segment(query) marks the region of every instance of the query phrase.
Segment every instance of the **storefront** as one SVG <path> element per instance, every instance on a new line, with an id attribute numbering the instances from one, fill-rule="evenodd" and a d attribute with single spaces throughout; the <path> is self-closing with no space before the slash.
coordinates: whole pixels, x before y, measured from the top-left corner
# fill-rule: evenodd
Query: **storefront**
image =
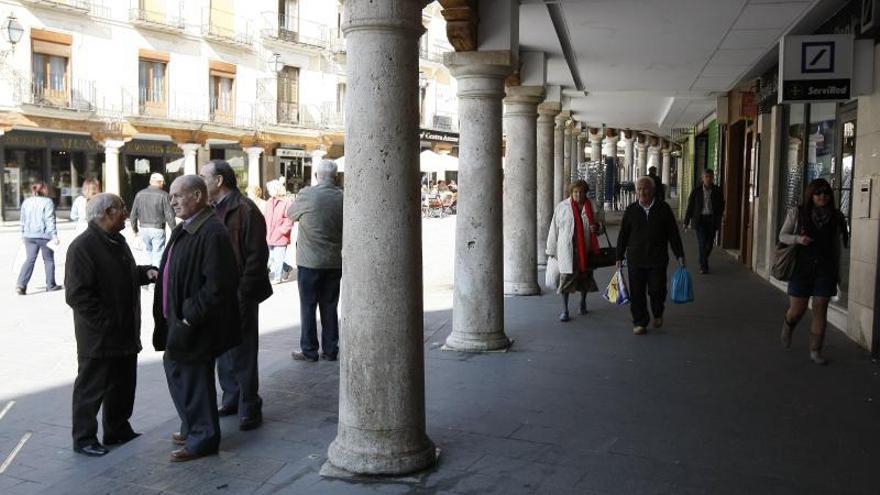
<path id="1" fill-rule="evenodd" d="M 439 130 L 427 129 L 420 129 L 420 151 L 428 150 L 439 153 L 448 153 L 449 156 L 458 157 L 459 134 L 457 133 Z M 458 180 L 458 170 L 453 171 L 447 170 L 439 177 L 432 177 L 431 180 L 435 180 L 444 179 L 447 183 Z"/>
<path id="2" fill-rule="evenodd" d="M 306 152 L 304 148 L 295 148 L 279 147 L 276 151 L 276 159 L 277 167 L 275 177 L 284 178 L 286 187 L 288 191 L 295 194 L 301 189 L 309 185 L 312 177 L 312 167 L 311 156 Z"/>
<path id="3" fill-rule="evenodd" d="M 149 178 L 152 173 L 161 173 L 165 177 L 166 189 L 177 176 L 183 175 L 183 154 L 181 149 L 175 144 L 171 142 L 144 140 L 132 140 L 122 147 L 120 153 L 120 164 L 122 169 L 120 185 L 120 193 L 127 205 L 131 207 L 136 193 L 149 186 Z"/>
<path id="4" fill-rule="evenodd" d="M 102 179 L 103 149 L 89 135 L 38 132 L 13 130 L 0 137 L 0 173 L 2 177 L 0 199 L 3 220 L 18 220 L 21 202 L 30 194 L 30 186 L 41 181 L 48 185 L 48 194 L 54 201 L 60 218 L 67 218 L 74 199 L 79 195 L 81 186 L 85 179 Z"/>

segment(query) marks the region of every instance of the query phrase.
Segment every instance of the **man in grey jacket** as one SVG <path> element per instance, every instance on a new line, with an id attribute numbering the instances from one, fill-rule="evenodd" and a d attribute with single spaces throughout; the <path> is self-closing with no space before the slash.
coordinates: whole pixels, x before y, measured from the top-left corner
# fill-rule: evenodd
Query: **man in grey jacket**
<path id="1" fill-rule="evenodd" d="M 302 189 L 288 211 L 288 217 L 299 224 L 299 230 L 296 249 L 301 318 L 301 351 L 292 352 L 293 359 L 314 362 L 319 359 L 319 344 L 317 336 L 316 309 L 320 309 L 322 325 L 320 348 L 322 358 L 335 362 L 338 352 L 338 323 L 337 306 L 339 298 L 342 267 L 343 191 L 334 184 L 338 169 L 333 161 L 324 160 L 317 167 L 317 185 Z"/>
<path id="2" fill-rule="evenodd" d="M 150 177 L 150 186 L 138 192 L 135 197 L 129 217 L 133 232 L 140 237 L 144 244 L 146 250 L 150 255 L 151 266 L 158 267 L 163 253 L 166 241 L 165 224 L 172 230 L 176 227 L 175 216 L 171 204 L 169 194 L 163 189 L 165 181 L 163 175 L 159 173 L 153 173 Z"/>

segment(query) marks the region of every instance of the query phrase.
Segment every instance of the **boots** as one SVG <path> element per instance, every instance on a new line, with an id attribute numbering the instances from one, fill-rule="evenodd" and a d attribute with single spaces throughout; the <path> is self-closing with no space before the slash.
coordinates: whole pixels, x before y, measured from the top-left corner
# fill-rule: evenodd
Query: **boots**
<path id="1" fill-rule="evenodd" d="M 827 364 L 827 360 L 821 355 L 821 350 L 823 345 L 824 339 L 824 332 L 821 334 L 817 334 L 811 333 L 809 341 L 810 345 L 810 358 L 815 364 L 819 365 L 823 365 Z"/>
<path id="2" fill-rule="evenodd" d="M 784 316 L 782 329 L 781 336 L 781 341 L 783 345 L 786 349 L 790 348 L 792 339 L 792 336 L 795 326 L 788 321 L 787 316 Z"/>

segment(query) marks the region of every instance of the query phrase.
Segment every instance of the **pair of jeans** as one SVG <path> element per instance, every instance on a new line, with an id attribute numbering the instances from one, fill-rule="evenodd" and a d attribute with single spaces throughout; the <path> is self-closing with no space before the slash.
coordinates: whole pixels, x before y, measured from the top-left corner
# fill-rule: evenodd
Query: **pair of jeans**
<path id="1" fill-rule="evenodd" d="M 284 245 L 279 246 L 270 246 L 270 261 L 271 269 L 270 278 L 274 280 L 281 280 L 284 272 L 286 251 L 288 246 Z"/>
<path id="2" fill-rule="evenodd" d="M 636 267 L 630 266 L 628 270 L 629 276 L 629 292 L 631 311 L 634 326 L 647 326 L 650 320 L 650 316 L 648 312 L 648 296 L 650 296 L 651 312 L 654 318 L 662 318 L 665 307 L 665 300 L 667 296 L 667 282 L 666 265 L 645 267 Z"/>
<path id="3" fill-rule="evenodd" d="M 54 251 L 47 246 L 50 240 L 39 238 L 23 238 L 26 252 L 26 260 L 22 266 L 18 277 L 16 286 L 25 290 L 33 273 L 38 252 L 42 254 L 44 265 L 47 289 L 55 286 L 55 274 Z"/>
<path id="4" fill-rule="evenodd" d="M 141 227 L 140 232 L 140 237 L 144 244 L 146 252 L 150 255 L 150 265 L 158 268 L 160 266 L 162 255 L 165 247 L 166 239 L 166 233 L 164 229 L 150 228 Z"/>
<path id="5" fill-rule="evenodd" d="M 337 311 L 342 273 L 342 269 L 314 269 L 298 266 L 298 283 L 300 300 L 301 320 L 301 350 L 304 355 L 313 359 L 318 357 L 319 344 L 317 334 L 316 309 L 320 310 L 322 325 L 320 349 L 326 355 L 334 357 L 338 354 L 339 327 Z"/>
<path id="6" fill-rule="evenodd" d="M 698 240 L 699 250 L 699 260 L 701 269 L 708 270 L 708 259 L 713 249 L 715 238 L 715 221 L 713 215 L 701 215 L 697 221 L 696 232 Z"/>

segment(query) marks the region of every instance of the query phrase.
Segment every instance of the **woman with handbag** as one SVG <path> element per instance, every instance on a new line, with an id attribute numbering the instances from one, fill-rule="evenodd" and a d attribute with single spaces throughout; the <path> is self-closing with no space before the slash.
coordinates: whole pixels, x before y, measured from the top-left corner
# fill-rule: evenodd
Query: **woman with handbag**
<path id="1" fill-rule="evenodd" d="M 556 206 L 550 226 L 546 251 L 548 257 L 555 258 L 560 274 L 556 292 L 562 295 L 563 309 L 559 319 L 564 322 L 569 321 L 568 302 L 569 294 L 577 291 L 581 293 L 580 305 L 578 314 L 584 315 L 588 313 L 586 299 L 588 292 L 599 292 L 588 261 L 591 254 L 596 254 L 600 252 L 597 234 L 604 229 L 604 214 L 597 207 L 594 201 L 588 198 L 589 185 L 584 180 L 576 180 L 569 187 L 569 197 Z"/>
<path id="2" fill-rule="evenodd" d="M 811 298 L 813 316 L 809 344 L 811 361 L 822 366 L 827 363 L 821 353 L 827 325 L 827 311 L 830 298 L 837 294 L 841 249 L 847 246 L 848 230 L 845 218 L 835 205 L 832 189 L 826 179 L 815 179 L 807 186 L 801 206 L 790 209 L 779 235 L 779 242 L 790 245 L 797 245 L 794 257 L 794 267 L 788 283 L 789 306 L 784 317 L 781 340 L 785 348 L 790 348 L 793 331 L 805 313 Z"/>

